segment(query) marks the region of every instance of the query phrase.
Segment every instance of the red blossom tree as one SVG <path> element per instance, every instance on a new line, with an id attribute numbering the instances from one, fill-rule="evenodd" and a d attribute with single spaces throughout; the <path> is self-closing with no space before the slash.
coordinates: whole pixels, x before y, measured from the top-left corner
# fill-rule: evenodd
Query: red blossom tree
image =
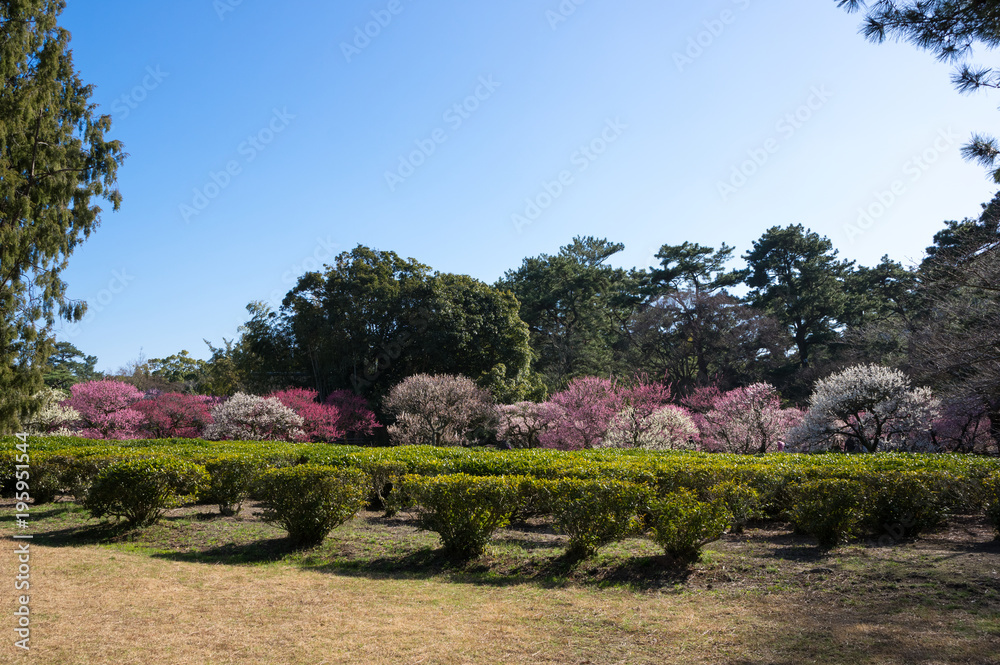
<path id="1" fill-rule="evenodd" d="M 143 415 L 144 421 L 140 426 L 144 435 L 153 438 L 198 438 L 212 421 L 209 404 L 202 396 L 173 393 L 152 394 L 134 403 L 132 407 Z"/>
<path id="2" fill-rule="evenodd" d="M 326 404 L 335 407 L 338 412 L 337 428 L 349 436 L 371 436 L 375 430 L 381 426 L 378 422 L 374 413 L 369 407 L 367 400 L 349 390 L 338 390 L 333 392 L 327 397 Z"/>
<path id="3" fill-rule="evenodd" d="M 345 433 L 340 426 L 340 414 L 338 408 L 328 402 L 326 404 L 318 402 L 318 392 L 314 390 L 301 388 L 292 388 L 271 393 L 269 397 L 276 399 L 285 406 L 291 409 L 303 419 L 302 431 L 304 440 L 316 442 L 331 442 L 341 439 Z"/>

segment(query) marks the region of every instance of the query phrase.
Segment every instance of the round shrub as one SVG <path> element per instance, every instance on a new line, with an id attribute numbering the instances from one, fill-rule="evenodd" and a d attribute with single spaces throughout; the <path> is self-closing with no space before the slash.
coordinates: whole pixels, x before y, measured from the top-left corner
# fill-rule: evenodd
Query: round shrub
<path id="1" fill-rule="evenodd" d="M 216 457 L 205 462 L 205 467 L 210 477 L 209 483 L 201 498 L 204 502 L 218 505 L 222 515 L 231 516 L 238 514 L 244 501 L 248 498 L 262 469 L 262 462 L 258 459 L 245 455 L 233 454 Z"/>
<path id="2" fill-rule="evenodd" d="M 705 496 L 710 500 L 721 499 L 731 514 L 731 530 L 735 533 L 741 533 L 749 521 L 759 519 L 762 515 L 762 504 L 760 495 L 754 488 L 731 481 L 726 481 L 710 487 Z"/>
<path id="3" fill-rule="evenodd" d="M 663 498 L 650 502 L 648 514 L 652 539 L 669 555 L 679 562 L 687 564 L 696 561 L 700 556 L 702 546 L 720 538 L 730 524 L 732 517 L 722 499 L 716 499 L 710 502 L 700 502 L 694 493 L 686 490 L 680 490 Z"/>
<path id="4" fill-rule="evenodd" d="M 203 466 L 171 458 L 147 458 L 125 460 L 112 464 L 100 471 L 90 488 L 83 505 L 96 519 L 108 515 L 121 519 L 133 527 L 150 525 L 158 521 L 167 510 L 193 499 L 208 482 L 208 476 Z"/>
<path id="5" fill-rule="evenodd" d="M 523 478 L 508 476 L 473 476 L 462 473 L 428 477 L 412 475 L 405 476 L 400 485 L 400 494 L 416 507 L 421 528 L 439 533 L 446 553 L 453 558 L 466 560 L 481 555 L 493 533 L 509 523 L 512 515 L 518 508 Z"/>
<path id="6" fill-rule="evenodd" d="M 262 474 L 257 484 L 263 498 L 263 520 L 279 525 L 287 531 L 293 544 L 299 547 L 309 547 L 320 544 L 332 529 L 349 520 L 366 504 L 370 479 L 361 470 L 324 466 L 300 465 L 291 467 L 271 469 Z"/>
<path id="7" fill-rule="evenodd" d="M 865 499 L 864 486 L 856 481 L 841 479 L 822 479 L 803 483 L 793 489 L 793 504 L 789 510 L 789 517 L 797 529 L 805 533 L 816 537 L 821 547 L 829 548 L 843 542 L 858 534 L 864 515 L 862 508 Z"/>
<path id="8" fill-rule="evenodd" d="M 874 473 L 861 476 L 866 486 L 866 498 L 864 526 L 873 536 L 880 536 L 880 542 L 888 543 L 913 537 L 926 530 L 941 524 L 948 515 L 948 499 L 935 490 L 940 479 L 935 475 L 914 471 L 898 471 Z"/>
<path id="9" fill-rule="evenodd" d="M 647 487 L 623 481 L 609 480 L 566 479 L 542 480 L 534 482 L 534 491 L 542 495 L 541 502 L 552 510 L 558 530 L 569 536 L 568 554 L 574 558 L 589 556 L 605 545 L 641 532 L 641 522 L 638 517 L 641 507 L 646 503 L 651 492 Z"/>

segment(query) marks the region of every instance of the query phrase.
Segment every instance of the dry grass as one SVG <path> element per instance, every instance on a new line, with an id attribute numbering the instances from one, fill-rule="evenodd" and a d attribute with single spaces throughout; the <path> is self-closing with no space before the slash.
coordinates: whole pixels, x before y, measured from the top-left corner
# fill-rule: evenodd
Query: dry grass
<path id="1" fill-rule="evenodd" d="M 364 514 L 338 531 L 322 547 L 301 555 L 266 548 L 251 566 L 221 562 L 233 553 L 218 545 L 218 531 L 250 541 L 275 537 L 249 513 L 236 520 L 195 520 L 181 511 L 170 521 L 135 538 L 114 537 L 97 544 L 79 514 L 56 507 L 39 515 L 32 561 L 32 650 L 26 657 L 12 646 L 12 630 L 0 648 L 0 662 L 32 662 L 46 665 L 328 663 L 398 664 L 413 663 L 620 663 L 797 665 L 801 663 L 968 665 L 1000 664 L 1000 550 L 980 519 L 964 518 L 948 529 L 899 547 L 844 547 L 826 554 L 778 525 L 712 544 L 704 561 L 682 575 L 666 569 L 643 541 L 630 541 L 561 576 L 551 575 L 555 538 L 542 527 L 511 530 L 486 560 L 451 568 L 433 557 L 434 535 L 415 533 L 408 522 Z M 0 556 L 0 580 L 12 578 L 13 555 Z M 12 628 L 13 592 L 4 593 L 2 613 Z M 253 561 L 252 544 L 235 551 Z M 643 574 L 654 581 L 644 587 L 635 583 Z"/>

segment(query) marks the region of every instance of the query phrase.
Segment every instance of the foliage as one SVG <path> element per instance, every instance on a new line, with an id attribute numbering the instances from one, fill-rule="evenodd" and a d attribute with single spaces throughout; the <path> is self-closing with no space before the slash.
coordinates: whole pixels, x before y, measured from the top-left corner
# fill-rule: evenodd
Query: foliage
<path id="1" fill-rule="evenodd" d="M 288 532 L 289 538 L 295 546 L 306 547 L 318 545 L 332 529 L 351 519 L 366 503 L 368 479 L 364 473 L 355 469 L 341 469 L 325 466 L 300 465 L 290 467 L 271 469 L 263 473 L 259 482 L 263 499 L 263 520 L 282 526 Z"/>
<path id="2" fill-rule="evenodd" d="M 228 454 L 205 461 L 204 466 L 209 475 L 209 482 L 201 497 L 202 501 L 217 504 L 222 515 L 230 516 L 237 515 L 240 511 L 243 503 L 250 495 L 264 465 L 259 458 L 243 454 Z"/>
<path id="3" fill-rule="evenodd" d="M 602 546 L 639 533 L 642 529 L 638 514 L 651 492 L 647 487 L 617 480 L 589 480 L 565 478 L 557 480 L 534 482 L 533 491 L 541 495 L 541 503 L 547 506 L 554 516 L 557 529 L 569 536 L 568 555 L 572 558 L 581 558 L 593 554 Z"/>
<path id="4" fill-rule="evenodd" d="M 864 526 L 869 533 L 889 543 L 913 537 L 926 530 L 942 523 L 948 515 L 949 499 L 941 489 L 940 478 L 932 474 L 913 471 L 904 471 L 893 473 L 874 473 L 862 478 L 865 488 Z"/>
<path id="5" fill-rule="evenodd" d="M 928 389 L 911 387 L 909 379 L 900 371 L 873 365 L 860 365 L 849 368 L 817 382 L 804 420 L 788 434 L 795 447 L 801 450 L 832 449 L 842 448 L 847 451 L 875 452 L 879 450 L 920 450 L 929 448 L 931 423 L 937 405 Z"/>
<path id="6" fill-rule="evenodd" d="M 761 454 L 782 449 L 788 431 L 802 419 L 802 413 L 796 409 L 782 409 L 777 391 L 769 383 L 757 383 L 749 386 L 735 389 L 718 395 L 713 401 L 711 410 L 704 414 L 704 426 L 702 434 L 724 452 L 742 454 Z"/>
<path id="7" fill-rule="evenodd" d="M 985 500 L 984 502 L 985 514 L 995 529 L 997 539 L 1000 539 L 1000 472 L 996 472 L 984 479 Z"/>
<path id="8" fill-rule="evenodd" d="M 104 468 L 93 482 L 83 504 L 95 519 L 108 515 L 123 519 L 133 528 L 154 524 L 169 509 L 193 499 L 207 483 L 208 477 L 203 466 L 180 460 L 167 458 L 146 458 L 120 461 Z"/>
<path id="9" fill-rule="evenodd" d="M 747 297 L 754 306 L 773 316 L 788 328 L 797 349 L 799 364 L 804 367 L 809 365 L 813 349 L 837 339 L 836 328 L 841 321 L 847 305 L 847 299 L 843 285 L 843 279 L 853 264 L 836 258 L 837 252 L 828 239 L 797 225 L 791 225 L 785 228 L 772 227 L 753 243 L 753 249 L 744 256 L 748 266 L 746 283 L 752 290 Z"/>
<path id="10" fill-rule="evenodd" d="M 543 447 L 565 450 L 575 450 L 592 448 L 600 444 L 606 434 L 612 420 L 621 408 L 622 403 L 620 395 L 612 381 L 595 377 L 583 377 L 570 382 L 566 389 L 551 396 L 550 401 L 562 410 L 551 412 L 558 417 L 538 436 Z"/>
<path id="11" fill-rule="evenodd" d="M 276 399 L 238 393 L 211 409 L 213 423 L 206 428 L 204 436 L 209 439 L 228 440 L 299 440 L 303 435 L 303 419 L 292 410 Z"/>
<path id="12" fill-rule="evenodd" d="M 472 442 L 477 433 L 495 424 L 496 410 L 488 393 L 465 376 L 419 374 L 410 377 L 391 389 L 384 402 L 386 410 L 396 416 L 396 423 L 389 427 L 389 435 L 395 445 L 466 445 Z"/>
<path id="13" fill-rule="evenodd" d="M 763 517 L 763 506 L 760 494 L 754 487 L 733 481 L 725 481 L 712 486 L 704 493 L 709 500 L 721 499 L 730 513 L 731 519 L 731 530 L 735 533 L 741 533 L 749 521 Z"/>
<path id="14" fill-rule="evenodd" d="M 285 406 L 291 409 L 302 418 L 303 439 L 315 442 L 330 442 L 335 441 L 343 437 L 344 431 L 339 428 L 340 417 L 338 408 L 328 403 L 318 403 L 318 392 L 310 389 L 296 388 L 292 388 L 272 393 L 268 396 L 277 400 Z"/>
<path id="15" fill-rule="evenodd" d="M 46 362 L 44 378 L 46 386 L 62 390 L 67 390 L 76 383 L 98 379 L 102 377 L 96 370 L 97 357 L 86 355 L 69 342 L 61 341 L 55 343 L 53 352 Z"/>
<path id="16" fill-rule="evenodd" d="M 144 420 L 143 414 L 134 408 L 135 403 L 142 398 L 142 393 L 133 386 L 119 381 L 109 380 L 100 380 L 76 384 L 71 388 L 72 396 L 63 404 L 78 411 L 79 419 L 78 429 L 81 436 L 98 439 L 122 439 L 137 438 L 141 426 Z"/>
<path id="17" fill-rule="evenodd" d="M 709 502 L 700 502 L 692 491 L 680 490 L 649 502 L 648 515 L 649 525 L 652 539 L 670 556 L 680 563 L 690 563 L 698 560 L 704 545 L 720 538 L 731 523 L 732 518 L 723 499 L 719 498 Z"/>
<path id="18" fill-rule="evenodd" d="M 863 510 L 865 502 L 865 488 L 859 481 L 833 478 L 805 482 L 793 489 L 794 500 L 788 511 L 789 517 L 798 530 L 816 537 L 821 547 L 831 548 L 859 534 L 863 518 Z"/>
<path id="19" fill-rule="evenodd" d="M 453 558 L 467 560 L 481 555 L 493 533 L 498 529 L 508 525 L 512 514 L 518 509 L 524 478 L 507 476 L 473 476 L 465 474 L 451 474 L 429 477 L 410 475 L 404 477 L 394 496 L 404 496 L 416 507 L 421 528 L 436 532 L 440 535 L 445 551 Z"/>
<path id="20" fill-rule="evenodd" d="M 73 64 L 69 32 L 56 23 L 65 3 L 33 1 L 0 4 L 0 213 L 0 432 L 16 430 L 39 406 L 34 397 L 43 387 L 46 359 L 56 350 L 52 330 L 57 318 L 78 322 L 86 312 L 86 304 L 66 298 L 67 284 L 60 278 L 71 254 L 99 225 L 101 209 L 94 199 L 103 197 L 117 212 L 122 197 L 115 187 L 117 169 L 125 156 L 120 142 L 104 139 L 111 126 L 111 116 L 95 117 L 96 106 L 89 102 L 93 89 L 79 78 Z"/>
<path id="21" fill-rule="evenodd" d="M 140 426 L 143 434 L 155 438 L 179 437 L 184 438 L 198 438 L 212 421 L 209 402 L 204 396 L 200 396 L 175 393 L 162 393 L 147 396 L 133 404 L 132 408 L 142 414 L 144 419 Z"/>

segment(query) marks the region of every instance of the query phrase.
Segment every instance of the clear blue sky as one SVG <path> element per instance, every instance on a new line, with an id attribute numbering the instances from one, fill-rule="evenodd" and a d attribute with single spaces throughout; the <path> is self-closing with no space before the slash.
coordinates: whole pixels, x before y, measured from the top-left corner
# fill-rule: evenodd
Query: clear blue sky
<path id="1" fill-rule="evenodd" d="M 313 0 L 179 0 L 169 3 L 70 0 L 61 22 L 71 33 L 75 64 L 130 155 L 119 171 L 122 211 L 104 213 L 100 229 L 73 254 L 65 274 L 71 296 L 91 303 L 87 320 L 60 333 L 110 371 L 139 356 L 162 357 L 184 349 L 207 358 L 204 337 L 217 344 L 236 335 L 250 300 L 280 300 L 299 274 L 360 243 L 418 259 L 439 271 L 465 273 L 491 283 L 528 256 L 554 252 L 576 235 L 593 235 L 625 243 L 616 265 L 648 267 L 661 244 L 691 241 L 713 246 L 726 242 L 743 254 L 768 226 L 800 223 L 830 238 L 843 256 L 871 266 L 884 254 L 905 262 L 917 261 L 944 220 L 973 216 L 995 191 L 982 169 L 962 161 L 958 149 L 972 132 L 993 130 L 1000 98 L 958 95 L 949 82 L 950 67 L 905 44 L 871 45 L 856 33 L 860 17 L 839 11 L 834 0 L 800 1 L 717 0 L 705 3 L 514 0 L 495 3 L 395 0 L 336 3 Z M 857 224 L 861 207 L 875 213 L 863 227 Z"/>

